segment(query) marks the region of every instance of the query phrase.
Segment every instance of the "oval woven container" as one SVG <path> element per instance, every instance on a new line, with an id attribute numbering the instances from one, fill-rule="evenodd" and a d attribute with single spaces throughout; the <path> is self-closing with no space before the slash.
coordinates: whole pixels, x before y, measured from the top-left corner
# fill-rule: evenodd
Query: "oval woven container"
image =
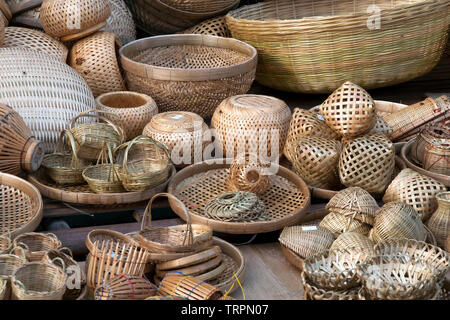
<path id="1" fill-rule="evenodd" d="M 111 14 L 111 8 L 108 0 L 44 0 L 41 7 L 40 14 L 40 18 L 42 26 L 46 33 L 56 38 L 60 38 L 64 42 L 77 40 L 92 34 L 106 26 L 106 22 Z"/>
<path id="2" fill-rule="evenodd" d="M 436 211 L 432 215 L 427 224 L 428 227 L 436 237 L 437 243 L 441 248 L 445 248 L 446 243 L 448 238 L 450 238 L 450 192 L 444 192 L 442 193 L 438 193 L 436 196 L 438 203 L 438 207 Z"/>
<path id="3" fill-rule="evenodd" d="M 14 239 L 13 244 L 14 248 L 20 247 L 25 249 L 25 253 L 28 261 L 33 261 L 38 262 L 42 260 L 48 251 L 60 249 L 62 245 L 59 239 L 54 234 L 48 233 L 50 234 L 36 233 L 25 233 L 18 236 Z"/>
<path id="4" fill-rule="evenodd" d="M 127 6 L 123 0 L 109 0 L 111 8 L 111 16 L 107 19 L 107 23 L 106 27 L 102 30 L 116 34 L 119 38 L 122 44 L 124 45 L 136 40 L 136 29 L 132 14 Z"/>
<path id="5" fill-rule="evenodd" d="M 215 111 L 211 121 L 211 128 L 216 129 L 216 150 L 222 151 L 222 155 L 228 158 L 234 158 L 244 153 L 257 154 L 261 156 L 266 156 L 273 160 L 277 160 L 282 154 L 288 131 L 291 115 L 291 111 L 285 102 L 274 97 L 260 95 L 249 94 L 245 95 L 240 95 L 231 97 L 223 101 Z"/>
<path id="6" fill-rule="evenodd" d="M 204 148 L 208 145 L 208 141 L 204 141 L 208 133 L 209 128 L 202 118 L 198 115 L 191 112 L 176 111 L 156 114 L 145 127 L 142 134 L 165 144 L 171 151 L 171 159 L 175 166 L 180 167 L 184 167 L 188 165 L 203 161 L 203 154 Z"/>
<path id="7" fill-rule="evenodd" d="M 91 91 L 84 80 L 70 67 L 57 58 L 52 57 L 45 53 L 17 48 L 0 48 L 0 102 L 9 106 L 21 115 L 27 125 L 38 140 L 44 142 L 44 148 L 47 153 L 53 152 L 61 132 L 66 128 L 68 122 L 81 112 L 94 108 L 95 101 Z"/>
<path id="8" fill-rule="evenodd" d="M 210 118 L 218 105 L 227 98 L 235 95 L 247 93 L 253 81 L 257 61 L 255 49 L 247 44 L 234 39 L 217 37 L 205 35 L 171 35 L 142 39 L 124 46 L 120 51 L 122 67 L 124 69 L 129 90 L 147 94 L 156 100 L 160 112 L 175 111 L 188 111 L 196 113 L 205 119 Z"/>
<path id="9" fill-rule="evenodd" d="M 276 0 L 245 6 L 229 13 L 226 18 L 233 37 L 251 44 L 258 50 L 260 62 L 258 66 L 257 79 L 263 85 L 285 91 L 311 93 L 330 93 L 346 81 L 351 81 L 367 89 L 388 86 L 407 81 L 427 73 L 436 66 L 445 48 L 447 37 L 449 4 L 447 0 L 381 1 L 376 2 L 377 7 L 368 12 L 372 2 L 365 0 L 354 1 L 340 0 L 327 1 L 319 0 Z"/>

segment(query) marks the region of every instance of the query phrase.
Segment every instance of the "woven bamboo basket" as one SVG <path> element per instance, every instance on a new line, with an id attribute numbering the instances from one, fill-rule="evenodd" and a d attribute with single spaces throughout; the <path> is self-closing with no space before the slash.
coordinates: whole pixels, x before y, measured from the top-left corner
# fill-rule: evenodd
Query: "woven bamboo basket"
<path id="1" fill-rule="evenodd" d="M 241 154 L 236 157 L 230 167 L 230 173 L 228 181 L 228 186 L 231 191 L 239 191 L 255 193 L 257 195 L 265 193 L 271 186 L 269 177 L 271 164 L 269 163 L 265 164 L 258 160 L 258 156 L 255 154 Z"/>
<path id="2" fill-rule="evenodd" d="M 330 300 L 359 300 L 358 297 L 359 287 L 341 291 L 329 290 L 325 290 L 314 285 L 306 278 L 302 271 L 301 277 L 304 293 L 305 300 L 325 300 L 323 301 Z"/>
<path id="3" fill-rule="evenodd" d="M 436 194 L 436 198 L 438 202 L 438 206 L 437 210 L 433 213 L 431 217 L 427 223 L 428 228 L 430 229 L 437 239 L 437 243 L 441 248 L 445 248 L 446 243 L 450 235 L 450 192 L 444 192 Z"/>
<path id="4" fill-rule="evenodd" d="M 345 138 L 357 137 L 372 129 L 375 124 L 375 104 L 371 96 L 361 87 L 351 82 L 347 81 L 340 87 L 330 95 L 320 107 L 319 112 L 323 117 L 328 126 Z"/>
<path id="5" fill-rule="evenodd" d="M 156 271 L 168 271 L 195 266 L 219 257 L 222 253 L 221 249 L 217 246 L 213 246 L 205 250 L 203 250 L 197 253 L 194 253 L 185 257 L 180 258 L 164 262 L 158 263 L 156 266 Z"/>
<path id="6" fill-rule="evenodd" d="M 104 111 L 117 115 L 121 120 L 126 136 L 126 141 L 131 140 L 142 134 L 144 128 L 153 118 L 158 112 L 158 108 L 154 100 L 150 97 L 146 95 L 128 91 L 121 91 L 119 92 L 111 92 L 103 94 L 97 97 L 96 101 L 98 109 Z M 111 121 L 117 118 L 105 114 L 105 117 Z"/>
<path id="7" fill-rule="evenodd" d="M 8 27 L 9 23 L 8 19 L 6 18 L 4 14 L 0 12 L 0 28 L 3 30 L 5 30 L 6 27 Z M 1 30 L 0 32 L 0 37 L 4 36 L 4 32 L 3 34 Z M 3 41 L 1 38 L 0 41 Z"/>
<path id="8" fill-rule="evenodd" d="M 42 261 L 48 251 L 52 250 L 56 250 L 62 247 L 60 240 L 54 234 L 50 233 L 46 234 L 40 233 L 33 233 L 24 233 L 16 237 L 13 242 L 13 247 L 21 247 L 25 250 L 26 256 L 28 261 L 35 262 Z"/>
<path id="9" fill-rule="evenodd" d="M 159 0 L 163 3 L 176 9 L 181 10 L 188 12 L 199 13 L 207 13 L 225 9 L 230 7 L 230 5 L 235 5 L 237 0 L 193 0 Z"/>
<path id="10" fill-rule="evenodd" d="M 35 138 L 21 116 L 11 108 L 0 103 L 0 171 L 6 173 L 17 175 L 25 171 L 30 172 L 37 171 L 41 165 L 44 155 L 44 151 L 43 144 Z"/>
<path id="11" fill-rule="evenodd" d="M 11 277 L 18 268 L 27 263 L 26 257 L 24 252 L 21 252 L 21 256 L 19 256 L 11 254 L 6 254 L 0 255 L 0 279 L 4 279 L 8 281 L 8 288 L 6 289 L 9 289 L 10 285 L 9 281 Z"/>
<path id="12" fill-rule="evenodd" d="M 329 250 L 334 241 L 334 236 L 328 229 L 317 226 L 294 226 L 290 227 L 284 228 L 278 240 L 282 245 L 291 250 L 302 258 L 307 258 L 320 253 L 325 250 Z"/>
<path id="13" fill-rule="evenodd" d="M 374 135 L 359 137 L 344 143 L 339 162 L 339 174 L 341 182 L 348 187 L 360 187 L 369 192 L 375 194 L 382 194 L 387 188 L 392 179 L 393 174 L 395 167 L 395 148 L 391 141 L 382 134 L 376 134 Z"/>
<path id="14" fill-rule="evenodd" d="M 119 275 L 99 285 L 95 290 L 94 295 L 95 300 L 144 300 L 151 296 L 155 296 L 158 290 L 154 284 L 144 278 L 136 276 Z"/>
<path id="15" fill-rule="evenodd" d="M 111 9 L 109 0 L 44 0 L 41 7 L 40 18 L 42 26 L 46 33 L 65 42 L 77 40 L 90 35 L 106 26 L 106 22 L 111 14 Z M 70 19 L 76 14 L 77 19 Z"/>
<path id="16" fill-rule="evenodd" d="M 394 238 L 400 238 L 413 239 L 423 241 L 427 238 L 427 234 L 419 215 L 412 206 L 399 202 L 388 202 L 376 213 L 373 229 L 369 235 L 371 239 L 377 242 Z"/>
<path id="17" fill-rule="evenodd" d="M 359 233 L 363 235 L 367 235 L 371 229 L 371 225 L 368 224 L 356 219 L 351 216 L 347 216 L 342 214 L 331 211 L 322 221 L 320 224 L 320 226 L 327 229 L 332 232 L 335 238 L 344 233 L 350 232 L 354 232 Z"/>
<path id="18" fill-rule="evenodd" d="M 14 16 L 11 21 L 12 24 L 23 27 L 36 29 L 39 30 L 43 30 L 42 25 L 40 19 L 40 7 L 36 7 L 36 8 L 28 10 L 24 12 Z"/>
<path id="19" fill-rule="evenodd" d="M 436 287 L 434 291 L 434 293 L 430 294 L 430 296 L 420 299 L 421 300 L 448 300 L 445 296 L 445 291 L 438 286 L 440 285 L 436 285 Z M 358 300 L 386 300 L 384 299 L 379 299 L 368 294 L 366 292 L 364 288 L 361 288 L 358 294 Z"/>
<path id="20" fill-rule="evenodd" d="M 0 3 L 0 11 L 8 22 L 11 20 L 12 16 L 13 16 L 10 8 L 6 0 L 1 0 Z"/>
<path id="21" fill-rule="evenodd" d="M 159 288 L 160 293 L 164 295 L 175 296 L 179 296 L 185 298 L 189 300 L 216 300 L 220 298 L 223 294 L 219 289 L 207 283 L 201 281 L 193 277 L 187 276 L 171 275 L 167 275 L 162 281 Z"/>
<path id="22" fill-rule="evenodd" d="M 131 141 L 117 147 L 115 154 L 119 153 L 121 149 L 124 149 L 123 158 L 119 172 L 120 179 L 126 191 L 141 191 L 148 190 L 163 183 L 169 179 L 172 166 L 168 149 L 165 145 L 160 143 L 149 137 L 143 136 L 139 136 Z"/>
<path id="23" fill-rule="evenodd" d="M 7 235 L 12 239 L 22 233 L 34 231 L 39 225 L 42 219 L 43 213 L 43 204 L 42 197 L 37 189 L 28 182 L 18 177 L 0 172 L 0 235 Z"/>
<path id="24" fill-rule="evenodd" d="M 75 43 L 71 49 L 70 54 L 70 66 L 76 70 L 86 81 L 91 89 L 95 98 L 105 93 L 117 91 L 126 91 L 125 84 L 119 64 L 117 55 L 119 50 L 122 45 L 119 38 L 113 33 L 109 32 L 98 32 Z"/>
<path id="25" fill-rule="evenodd" d="M 156 270 L 155 275 L 155 283 L 160 283 L 159 279 L 163 279 L 164 277 L 172 275 L 195 276 L 199 280 L 204 282 L 211 279 L 216 277 L 226 270 L 226 266 L 222 259 L 220 255 L 216 257 L 205 262 L 200 263 L 196 265 L 188 267 L 175 269 L 166 271 L 167 270 Z"/>
<path id="26" fill-rule="evenodd" d="M 6 254 L 10 253 L 10 252 L 12 248 L 12 243 L 11 239 L 7 236 L 2 236 L 4 235 L 0 236 L 0 255 Z"/>
<path id="27" fill-rule="evenodd" d="M 229 38 L 224 38 L 206 35 L 191 35 L 174 35 L 154 37 L 139 40 L 122 47 L 120 52 L 122 66 L 125 71 L 128 89 L 134 91 L 147 94 L 156 100 L 160 112 L 175 111 L 188 111 L 196 113 L 205 119 L 210 118 L 217 107 L 224 99 L 236 95 L 247 93 L 254 79 L 254 74 L 257 62 L 255 49 L 245 43 Z"/>
<path id="28" fill-rule="evenodd" d="M 199 162 L 203 161 L 203 152 L 208 144 L 207 137 L 209 133 L 209 128 L 202 118 L 198 115 L 191 112 L 175 111 L 162 113 L 155 115 L 145 127 L 142 134 L 162 143 L 164 143 L 171 151 L 171 157 L 172 163 L 178 167 L 182 167 Z"/>
<path id="29" fill-rule="evenodd" d="M 119 38 L 122 44 L 124 45 L 136 40 L 136 29 L 132 14 L 127 6 L 123 0 L 109 0 L 110 5 L 111 9 L 111 16 L 107 20 L 107 25 L 102 30 L 116 34 Z"/>
<path id="30" fill-rule="evenodd" d="M 425 176 L 410 169 L 403 169 L 400 173 L 392 182 L 384 195 L 383 200 L 385 203 L 394 201 L 406 203 L 414 207 L 414 208 L 422 219 L 424 221 L 428 220 L 432 214 L 436 211 L 438 203 L 437 204 L 436 195 L 441 192 L 445 192 L 446 188 L 443 184 L 429 177 Z"/>
<path id="31" fill-rule="evenodd" d="M 282 154 L 288 131 L 291 117 L 291 111 L 285 102 L 274 97 L 259 95 L 249 94 L 235 96 L 223 101 L 215 111 L 211 121 L 211 128 L 216 129 L 216 149 L 228 158 L 234 158 L 246 153 L 263 155 L 269 157 L 273 160 L 277 160 Z"/>
<path id="32" fill-rule="evenodd" d="M 233 37 L 251 44 L 258 50 L 260 63 L 257 72 L 257 80 L 263 85 L 285 91 L 311 93 L 330 93 L 346 81 L 351 81 L 367 89 L 388 86 L 411 80 L 428 72 L 436 66 L 444 50 L 447 39 L 449 3 L 445 0 L 429 0 L 397 1 L 381 0 L 376 3 L 380 15 L 373 16 L 375 11 L 367 11 L 372 1 L 362 0 L 357 1 L 339 0 L 328 1 L 320 0 L 277 0 L 263 2 L 240 8 L 229 13 L 226 18 Z"/>
<path id="33" fill-rule="evenodd" d="M 94 249 L 94 243 L 97 242 L 101 243 L 102 242 L 109 242 L 117 244 L 122 246 L 127 244 L 132 245 L 138 247 L 139 245 L 138 241 L 129 236 L 116 231 L 103 229 L 97 229 L 92 231 L 87 235 L 85 243 L 91 253 Z"/>
<path id="34" fill-rule="evenodd" d="M 182 202 L 173 195 L 166 193 L 161 193 L 153 197 L 148 204 L 144 213 L 141 225 L 141 230 L 138 235 L 138 239 L 141 246 L 152 252 L 159 252 L 163 251 L 168 252 L 186 252 L 193 251 L 204 242 L 211 240 L 212 236 L 212 231 L 210 227 L 203 225 L 196 224 L 192 225 L 190 221 L 190 216 L 188 210 Z M 187 217 L 187 224 L 171 227 L 151 227 L 151 208 L 154 201 L 160 197 L 166 197 L 178 206 L 182 210 L 184 211 Z"/>
<path id="35" fill-rule="evenodd" d="M 336 250 L 348 248 L 354 248 L 363 252 L 374 255 L 374 250 L 375 242 L 370 239 L 366 236 L 356 232 L 347 232 L 340 235 L 332 244 L 330 248 L 332 250 Z"/>
<path id="36" fill-rule="evenodd" d="M 9 294 L 7 286 L 8 283 L 7 280 L 3 279 L 0 279 L 0 301 L 4 300 L 8 300 L 9 298 Z"/>
<path id="37" fill-rule="evenodd" d="M 41 6 L 43 0 L 5 0 L 7 4 L 12 15 L 15 15 L 28 10 Z"/>
<path id="38" fill-rule="evenodd" d="M 338 193 L 330 200 L 326 206 L 328 210 L 347 216 L 351 216 L 356 219 L 368 224 L 373 225 L 376 212 L 379 208 L 377 201 L 366 191 L 364 189 L 357 187 L 353 187 L 342 190 Z"/>
<path id="39" fill-rule="evenodd" d="M 225 16 L 218 16 L 220 17 L 215 17 L 202 22 L 198 24 L 179 33 L 188 34 L 200 34 L 217 36 L 222 37 L 227 37 L 227 38 L 231 37 L 231 34 L 226 23 Z"/>
<path id="40" fill-rule="evenodd" d="M 436 278 L 426 261 L 412 259 L 408 260 L 400 256 L 376 256 L 361 264 L 358 269 L 358 273 L 361 279 L 366 294 L 377 299 L 392 300 L 416 300 L 425 298 L 431 296 L 435 293 L 436 283 Z"/>

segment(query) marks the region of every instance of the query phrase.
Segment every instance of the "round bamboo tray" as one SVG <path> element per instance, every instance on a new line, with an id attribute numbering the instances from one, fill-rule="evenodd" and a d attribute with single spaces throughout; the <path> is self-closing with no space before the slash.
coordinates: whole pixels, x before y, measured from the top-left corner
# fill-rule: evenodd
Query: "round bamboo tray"
<path id="1" fill-rule="evenodd" d="M 407 167 L 419 173 L 434 179 L 442 183 L 448 188 L 450 187 L 450 176 L 442 174 L 436 173 L 431 172 L 426 170 L 415 164 L 411 158 L 410 152 L 412 147 L 415 142 L 413 139 L 412 141 L 410 141 L 404 145 L 401 151 L 401 156 Z"/>
<path id="2" fill-rule="evenodd" d="M 182 201 L 188 209 L 191 216 L 192 223 L 197 223 L 210 226 L 214 231 L 235 234 L 249 234 L 271 232 L 297 223 L 305 216 L 310 204 L 310 191 L 303 180 L 290 170 L 280 166 L 277 175 L 270 176 L 271 188 L 262 195 L 260 199 L 264 202 L 267 210 L 265 221 L 256 222 L 236 223 L 224 222 L 208 219 L 203 207 L 212 199 L 226 192 L 229 173 L 229 166 L 233 159 L 216 159 L 189 166 L 178 173 L 169 184 L 168 191 Z M 182 219 L 186 219 L 186 215 L 174 201 L 169 200 L 171 207 Z"/>
<path id="3" fill-rule="evenodd" d="M 116 34 L 119 38 L 122 44 L 124 45 L 136 40 L 136 29 L 132 14 L 127 6 L 123 0 L 109 0 L 111 8 L 111 16 L 107 20 L 107 26 L 102 30 Z"/>
<path id="4" fill-rule="evenodd" d="M 137 192 L 126 192 L 118 194 L 97 194 L 90 189 L 88 185 L 72 186 L 60 186 L 53 182 L 40 170 L 36 173 L 27 176 L 27 180 L 33 185 L 42 193 L 42 195 L 51 199 L 65 202 L 73 204 L 94 205 L 114 205 L 135 203 L 148 200 L 156 194 L 165 191 L 170 179 L 164 183 L 157 186 L 149 190 Z M 176 171 L 173 167 L 171 177 L 174 177 Z"/>
<path id="5" fill-rule="evenodd" d="M 255 49 L 247 44 L 234 39 L 203 35 L 177 35 L 159 36 L 138 40 L 122 47 L 120 51 L 122 67 L 124 69 L 129 90 L 147 94 L 156 100 L 160 112 L 175 111 L 186 111 L 195 112 L 205 119 L 210 118 L 218 105 L 225 99 L 232 96 L 247 93 L 253 81 L 257 61 Z"/>
<path id="6" fill-rule="evenodd" d="M 393 2 L 389 0 L 377 1 L 375 8 L 381 11 L 370 11 L 373 2 L 369 0 L 352 1 L 342 0 L 327 1 L 313 0 L 296 0 L 292 1 L 274 0 L 242 7 L 229 13 L 226 18 L 233 37 L 251 44 L 258 50 L 260 63 L 258 64 L 257 81 L 266 86 L 284 91 L 308 93 L 330 93 L 349 80 L 367 89 L 389 86 L 407 81 L 425 74 L 436 66 L 444 51 L 447 40 L 449 4 L 447 0 L 403 0 Z"/>
<path id="7" fill-rule="evenodd" d="M 2 204 L 0 207 L 0 235 L 8 234 L 12 239 L 23 233 L 34 231 L 39 225 L 43 216 L 43 203 L 41 195 L 37 188 L 28 182 L 18 177 L 0 172 L 0 201 Z"/>
<path id="8" fill-rule="evenodd" d="M 41 6 L 43 0 L 6 0 L 6 2 L 9 8 L 12 15 L 16 15 L 24 11 L 25 11 Z"/>

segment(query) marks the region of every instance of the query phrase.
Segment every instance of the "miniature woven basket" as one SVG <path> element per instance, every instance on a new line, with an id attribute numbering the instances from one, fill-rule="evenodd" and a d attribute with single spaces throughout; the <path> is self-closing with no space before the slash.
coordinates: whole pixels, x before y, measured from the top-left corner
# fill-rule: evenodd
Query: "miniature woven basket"
<path id="1" fill-rule="evenodd" d="M 378 194 L 382 194 L 386 189 L 391 181 L 395 167 L 395 146 L 383 134 L 376 134 L 374 135 L 360 137 L 346 142 L 344 142 L 339 163 L 339 173 L 341 182 L 348 187 L 359 187 L 371 193 Z"/>
<path id="2" fill-rule="evenodd" d="M 44 0 L 41 7 L 40 18 L 42 26 L 46 33 L 56 38 L 60 38 L 64 42 L 72 41 L 80 39 L 94 33 L 102 28 L 106 26 L 106 22 L 111 14 L 111 9 L 109 0 Z M 76 19 L 70 18 L 74 16 L 78 17 Z"/>
<path id="3" fill-rule="evenodd" d="M 75 43 L 72 48 L 70 54 L 70 66 L 76 70 L 86 81 L 91 89 L 94 97 L 107 93 L 126 90 L 125 84 L 119 64 L 117 55 L 119 50 L 122 45 L 119 39 L 114 33 L 108 32 L 98 32 Z"/>
<path id="4" fill-rule="evenodd" d="M 122 66 L 125 71 L 126 78 L 129 90 L 147 94 L 156 100 L 160 112 L 175 111 L 184 111 L 195 112 L 203 118 L 210 118 L 217 107 L 224 99 L 235 95 L 247 93 L 254 79 L 256 64 L 256 50 L 245 43 L 229 38 L 224 38 L 206 35 L 173 35 L 154 37 L 139 40 L 122 47 L 120 52 Z M 209 94 L 214 91 L 214 95 Z"/>
<path id="5" fill-rule="evenodd" d="M 166 182 L 169 178 L 172 167 L 169 152 L 166 146 L 149 137 L 143 136 L 139 136 L 131 141 L 117 147 L 115 151 L 116 155 L 121 149 L 125 149 L 121 166 L 119 169 L 119 176 L 126 191 L 144 191 Z"/>
<path id="6" fill-rule="evenodd" d="M 100 95 L 96 100 L 98 110 L 99 109 L 116 115 L 117 116 L 110 116 L 109 114 L 105 114 L 105 118 L 106 118 L 113 122 L 118 116 L 121 120 L 126 136 L 126 141 L 131 140 L 142 134 L 144 128 L 158 112 L 158 108 L 154 100 L 147 95 L 128 91 L 121 91 L 119 92 L 111 92 Z"/>
<path id="7" fill-rule="evenodd" d="M 218 16 L 220 17 L 215 17 L 202 22 L 179 33 L 188 34 L 201 34 L 217 36 L 222 37 L 231 37 L 231 34 L 226 24 L 225 16 Z"/>
<path id="8" fill-rule="evenodd" d="M 182 167 L 196 163 L 204 160 L 203 151 L 209 143 L 206 138 L 209 132 L 209 128 L 202 118 L 198 115 L 191 112 L 176 111 L 156 114 L 145 127 L 142 134 L 162 143 L 164 143 L 171 151 L 171 159 L 175 166 Z"/>
<path id="9" fill-rule="evenodd" d="M 306 183 L 311 187 L 335 190 L 340 186 L 338 167 L 342 145 L 339 141 L 329 139 L 316 136 L 307 136 L 299 138 L 296 142 L 296 144 L 292 149 L 291 160 L 294 171 L 305 180 Z"/>
<path id="10" fill-rule="evenodd" d="M 450 192 L 444 192 L 436 195 L 436 198 L 438 202 L 438 208 L 433 214 L 427 223 L 428 228 L 430 229 L 436 238 L 438 244 L 441 248 L 445 248 L 447 242 L 450 237 Z"/>
<path id="11" fill-rule="evenodd" d="M 33 262 L 22 265 L 15 271 L 11 278 L 11 283 L 12 293 L 11 291 L 12 300 L 62 300 L 66 289 L 67 275 L 61 268 L 51 264 L 39 262 Z"/>
<path id="12" fill-rule="evenodd" d="M 214 198 L 206 204 L 204 209 L 207 216 L 212 219 L 215 220 L 230 222 L 252 222 L 264 220 L 265 216 L 265 208 L 264 204 L 255 193 L 238 191 L 236 192 L 228 192 L 218 197 Z"/>
<path id="13" fill-rule="evenodd" d="M 119 275 L 99 285 L 95 290 L 94 295 L 95 300 L 144 300 L 152 296 L 155 296 L 158 290 L 156 286 L 146 279 L 142 277 L 123 275 Z"/>
<path id="14" fill-rule="evenodd" d="M 159 290 L 162 295 L 177 296 L 185 298 L 188 300 L 216 300 L 220 298 L 223 294 L 219 289 L 205 282 L 203 282 L 193 277 L 180 275 L 167 275 L 162 281 L 160 285 Z"/>
<path id="15" fill-rule="evenodd" d="M 216 129 L 216 150 L 222 150 L 222 155 L 227 158 L 234 158 L 246 153 L 264 155 L 270 156 L 274 160 L 278 159 L 282 154 L 288 131 L 291 115 L 291 111 L 285 102 L 274 97 L 261 95 L 247 94 L 232 97 L 223 101 L 216 110 L 211 121 L 211 128 Z"/>
<path id="16" fill-rule="evenodd" d="M 0 235 L 0 255 L 10 253 L 12 246 L 12 242 L 10 238 L 8 236 Z"/>
<path id="17" fill-rule="evenodd" d="M 254 193 L 258 195 L 265 193 L 271 186 L 269 172 L 271 164 L 263 164 L 258 161 L 258 156 L 249 154 L 241 154 L 234 160 L 230 167 L 230 172 L 228 180 L 228 188 L 232 191 L 242 191 Z"/>
<path id="18" fill-rule="evenodd" d="M 358 295 L 359 287 L 347 290 L 341 291 L 329 290 L 325 290 L 314 285 L 306 278 L 302 271 L 301 278 L 304 292 L 305 300 L 359 300 Z"/>
<path id="19" fill-rule="evenodd" d="M 335 237 L 337 237 L 342 234 L 348 232 L 355 232 L 359 233 L 363 235 L 367 235 L 371 230 L 371 226 L 368 224 L 356 219 L 351 216 L 347 216 L 342 214 L 331 211 L 327 216 L 326 215 L 319 225 L 331 231 Z"/>
<path id="20" fill-rule="evenodd" d="M 379 208 L 377 201 L 366 191 L 359 187 L 350 187 L 339 192 L 330 200 L 326 206 L 326 209 L 346 216 L 350 216 L 354 218 L 370 225 L 373 225 L 376 212 Z"/>
<path id="21" fill-rule="evenodd" d="M 383 198 L 383 202 L 403 202 L 412 205 L 424 222 L 428 220 L 431 215 L 437 210 L 437 204 L 436 195 L 441 192 L 445 192 L 446 188 L 443 184 L 430 177 L 425 176 L 410 169 L 404 169 L 399 174 L 392 182 L 389 186 Z"/>
<path id="22" fill-rule="evenodd" d="M 61 243 L 57 236 L 51 233 L 47 233 L 47 234 L 31 232 L 32 233 L 25 233 L 18 236 L 14 239 L 13 244 L 14 248 L 20 247 L 25 249 L 25 253 L 28 261 L 37 262 L 41 261 L 49 250 L 56 250 L 62 247 Z"/>
<path id="23" fill-rule="evenodd" d="M 4 254 L 0 255 L 0 279 L 10 280 L 11 277 L 18 268 L 27 263 L 27 261 L 25 255 L 25 251 L 21 252 L 21 256 L 10 254 Z"/>
<path id="24" fill-rule="evenodd" d="M 363 252 L 374 255 L 374 250 L 375 242 L 370 239 L 366 236 L 356 232 L 347 232 L 340 235 L 333 243 L 330 248 L 332 250 L 336 250 L 348 248 L 354 248 Z"/>
<path id="25" fill-rule="evenodd" d="M 329 250 L 334 241 L 334 236 L 328 229 L 317 226 L 293 226 L 284 228 L 278 240 L 282 244 L 297 254 L 302 258 L 307 258 L 320 253 L 325 250 Z"/>
<path id="26" fill-rule="evenodd" d="M 109 0 L 111 8 L 111 16 L 107 19 L 107 23 L 106 27 L 102 30 L 116 34 L 119 38 L 122 44 L 124 45 L 136 40 L 136 29 L 132 14 L 127 6 L 123 0 Z"/>
<path id="27" fill-rule="evenodd" d="M 27 28 L 15 27 L 7 27 L 5 30 L 5 37 L 2 47 L 12 47 L 35 50 L 39 51 L 44 52 L 59 59 L 65 63 L 67 59 L 68 55 L 68 50 L 66 46 L 62 43 L 48 35 L 40 31 Z"/>
<path id="28" fill-rule="evenodd" d="M 412 206 L 398 202 L 388 202 L 381 209 L 377 211 L 373 228 L 370 235 L 371 239 L 377 242 L 394 238 L 400 238 L 413 239 L 423 241 L 426 239 L 427 235 L 426 231 L 418 213 L 414 209 Z"/>
<path id="29" fill-rule="evenodd" d="M 327 99 L 320 107 L 319 112 L 323 117 L 328 126 L 345 138 L 357 137 L 373 128 L 376 120 L 375 105 L 374 101 L 370 95 L 362 88 L 348 81 L 330 95 Z"/>

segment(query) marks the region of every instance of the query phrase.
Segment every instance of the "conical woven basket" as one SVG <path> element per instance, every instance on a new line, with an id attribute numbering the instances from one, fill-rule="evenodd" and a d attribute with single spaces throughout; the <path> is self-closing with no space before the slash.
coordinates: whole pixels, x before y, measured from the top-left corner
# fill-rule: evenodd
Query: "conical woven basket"
<path id="1" fill-rule="evenodd" d="M 436 237 L 437 243 L 441 248 L 445 248 L 447 242 L 450 237 L 450 192 L 444 192 L 436 195 L 438 203 L 438 207 L 429 220 L 428 219 L 427 225 L 434 235 Z"/>
<path id="2" fill-rule="evenodd" d="M 349 248 L 354 248 L 368 254 L 374 254 L 374 249 L 375 243 L 366 236 L 356 232 L 347 232 L 340 235 L 333 243 L 330 248 L 331 250 L 335 250 Z"/>
<path id="3" fill-rule="evenodd" d="M 109 0 L 111 9 L 111 16 L 107 19 L 107 23 L 106 27 L 102 30 L 116 34 L 119 38 L 122 44 L 125 45 L 132 41 L 136 40 L 136 29 L 132 14 L 127 6 L 123 0 Z"/>
<path id="4" fill-rule="evenodd" d="M 355 232 L 359 233 L 363 235 L 367 235 L 371 229 L 371 226 L 354 218 L 351 216 L 346 216 L 342 214 L 331 211 L 322 221 L 319 225 L 329 230 L 333 233 L 335 237 L 337 237 L 342 234 L 348 232 Z"/>
<path id="5" fill-rule="evenodd" d="M 306 278 L 304 273 L 302 271 L 301 278 L 304 292 L 305 300 L 320 300 L 318 301 L 325 300 L 359 300 L 358 297 L 359 287 L 341 291 L 331 290 L 325 290 L 319 287 L 314 285 Z"/>
<path id="6" fill-rule="evenodd" d="M 158 290 L 156 286 L 146 279 L 141 277 L 135 276 L 119 275 L 98 286 L 95 290 L 94 294 L 95 300 L 144 300 L 156 294 Z"/>
<path id="7" fill-rule="evenodd" d="M 13 244 L 13 248 L 21 247 L 25 250 L 26 256 L 28 261 L 41 261 L 49 250 L 55 250 L 59 249 L 62 245 L 59 239 L 54 234 L 50 233 L 46 234 L 32 232 L 34 233 L 25 233 L 18 236 L 14 239 Z"/>

